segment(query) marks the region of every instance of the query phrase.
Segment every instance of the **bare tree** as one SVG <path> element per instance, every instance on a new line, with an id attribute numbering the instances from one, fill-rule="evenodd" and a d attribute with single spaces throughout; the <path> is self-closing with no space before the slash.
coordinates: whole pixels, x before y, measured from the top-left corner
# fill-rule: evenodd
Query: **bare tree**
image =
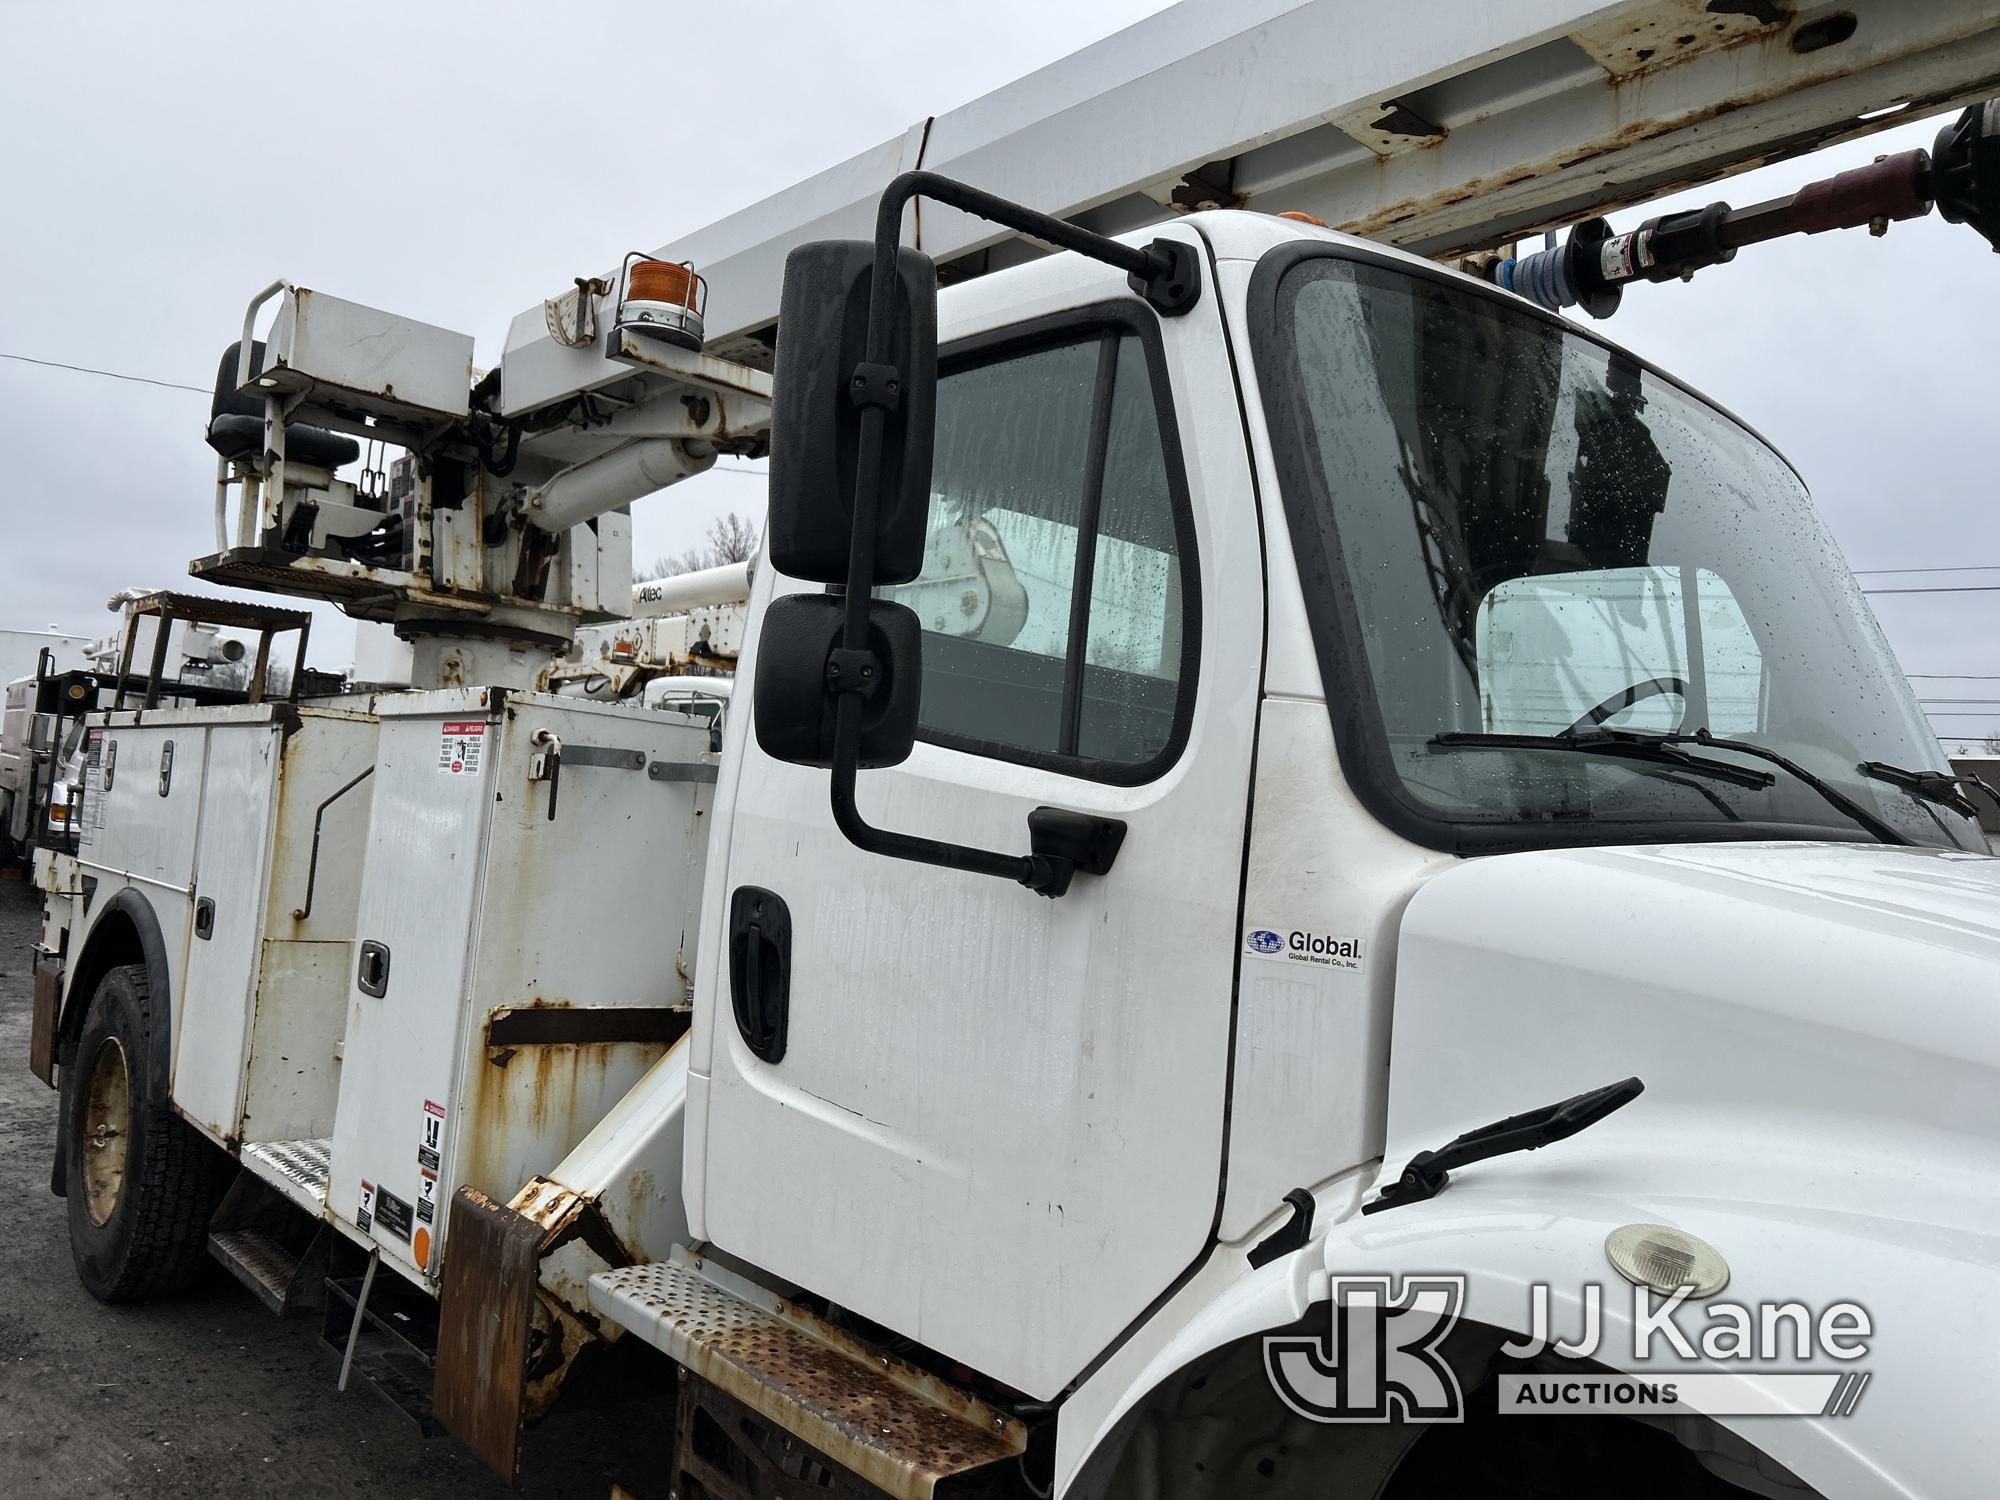
<path id="1" fill-rule="evenodd" d="M 754 556 L 761 541 L 758 524 L 731 511 L 711 522 L 706 537 L 706 545 L 675 555 L 660 556 L 644 573 L 640 581 L 686 573 L 746 561 Z"/>
<path id="2" fill-rule="evenodd" d="M 1986 735 L 1982 743 L 1984 750 L 1990 755 L 2000 758 L 2000 733 Z"/>

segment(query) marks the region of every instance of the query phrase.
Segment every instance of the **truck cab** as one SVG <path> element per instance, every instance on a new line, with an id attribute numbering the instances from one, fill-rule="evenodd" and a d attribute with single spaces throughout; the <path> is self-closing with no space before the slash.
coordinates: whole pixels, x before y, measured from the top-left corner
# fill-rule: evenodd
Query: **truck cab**
<path id="1" fill-rule="evenodd" d="M 2000 869 L 1956 798 L 1907 774 L 1938 762 L 1936 743 L 1796 470 L 1741 420 L 1597 334 L 1427 261 L 1275 216 L 1213 212 L 1161 231 L 1194 251 L 1205 292 L 1191 311 L 1163 317 L 1112 266 L 1060 255 L 942 291 L 925 572 L 875 592 L 917 610 L 923 684 L 908 758 L 857 777 L 866 822 L 964 846 L 1020 846 L 1036 810 L 1057 806 L 1123 825 L 1114 865 L 1050 900 L 1009 881 L 858 848 L 829 811 L 825 771 L 788 760 L 768 721 L 813 710 L 764 687 L 770 638 L 753 627 L 743 666 L 760 690 L 733 720 L 716 807 L 687 1083 L 686 1202 L 693 1239 L 1035 1402 L 1057 1405 L 1057 1489 L 1117 1494 L 1149 1463 L 1179 1476 L 1170 1494 L 1308 1493 L 1269 1481 L 1275 1437 L 1215 1396 L 1207 1415 L 1241 1425 L 1240 1442 L 1141 1421 L 1152 1381 L 1190 1405 L 1222 1349 L 1296 1320 L 1341 1270 L 1470 1266 L 1491 1326 L 1518 1331 L 1529 1310 L 1521 1258 L 1554 1279 L 1601 1280 L 1606 1233 L 1627 1222 L 1666 1222 L 1762 1253 L 1749 1294 L 1846 1296 L 1804 1268 L 1847 1236 L 1840 1214 L 1879 1215 L 1884 1237 L 1848 1273 L 1937 1235 L 1970 1246 L 1994 1207 L 1921 1210 L 1892 1173 L 1737 1182 L 1728 1162 L 1751 1115 L 1778 1141 L 1810 1138 L 1837 1082 L 1882 1091 L 1893 1054 L 1907 1119 L 1969 1163 L 1994 1112 L 1993 1024 L 1969 1001 L 2000 964 Z M 1481 1189 L 1372 1221 L 1357 1213 L 1379 1179 L 1464 1129 L 1637 1074 L 1648 1098 L 1596 1128 L 1568 1167 L 1495 1166 L 1497 1215 L 1461 1239 L 1434 1230 Z M 1894 1021 L 1900 969 L 1952 1020 L 1920 1062 Z M 1791 1494 L 1840 1484 L 1752 1424 Z M 1008 588 L 940 590 L 974 535 Z M 752 618 L 821 584 L 785 575 L 783 559 L 759 572 Z M 1955 1459 L 1914 1447 L 1883 1458 L 1916 1488 Z M 1715 1475 L 1757 1466 L 1727 1434 L 1692 1447 Z M 1311 1240 L 1270 1265 L 1254 1251 L 1304 1218 Z M 1282 1469 L 1302 1485 L 1313 1441 L 1294 1438 Z"/>

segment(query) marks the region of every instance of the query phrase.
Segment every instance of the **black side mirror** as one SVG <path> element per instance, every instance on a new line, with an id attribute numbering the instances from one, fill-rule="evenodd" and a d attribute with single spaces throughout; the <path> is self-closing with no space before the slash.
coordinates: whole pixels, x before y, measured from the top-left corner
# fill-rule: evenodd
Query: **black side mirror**
<path id="1" fill-rule="evenodd" d="M 866 651 L 874 660 L 849 663 L 836 655 L 842 636 L 845 600 L 825 593 L 788 595 L 773 599 L 762 620 L 753 695 L 757 741 L 766 754 L 788 763 L 828 768 L 834 765 L 839 674 L 849 669 L 857 675 L 862 703 L 857 768 L 893 767 L 907 758 L 914 744 L 920 698 L 921 626 L 909 607 L 885 601 L 869 602 Z"/>
<path id="2" fill-rule="evenodd" d="M 896 584 L 915 580 L 922 567 L 930 489 L 936 378 L 936 272 L 930 258 L 913 249 L 899 248 L 881 316 L 886 319 L 887 357 L 871 357 L 868 346 L 875 247 L 868 241 L 820 241 L 794 248 L 786 259 L 774 377 L 767 536 L 771 563 L 785 575 L 824 584 L 848 582 L 864 410 L 872 404 L 883 408 L 872 584 Z"/>
<path id="3" fill-rule="evenodd" d="M 830 769 L 830 808 L 839 831 L 858 848 L 895 858 L 1013 880 L 1050 897 L 1065 895 L 1077 873 L 1108 874 L 1124 837 L 1122 820 L 1049 807 L 1030 814 L 1028 854 L 1010 854 L 874 827 L 860 813 L 855 796 L 858 769 L 898 764 L 913 748 L 921 691 L 921 629 L 911 609 L 871 598 L 875 587 L 912 581 L 921 572 L 929 507 L 936 379 L 936 277 L 929 258 L 899 245 L 903 209 L 920 193 L 1127 270 L 1131 287 L 1165 315 L 1179 316 L 1197 303 L 1201 284 L 1192 246 L 1165 239 L 1143 248 L 1127 246 L 929 173 L 899 176 L 882 195 L 873 242 L 813 242 L 787 256 L 774 379 L 767 547 L 777 572 L 845 589 L 842 593 L 779 597 L 765 610 L 757 652 L 754 710 L 759 746 L 775 759 Z"/>

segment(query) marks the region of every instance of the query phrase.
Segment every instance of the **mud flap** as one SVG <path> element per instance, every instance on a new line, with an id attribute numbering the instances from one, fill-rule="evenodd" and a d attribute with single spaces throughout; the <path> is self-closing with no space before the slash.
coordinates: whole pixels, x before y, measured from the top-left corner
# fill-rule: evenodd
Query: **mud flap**
<path id="1" fill-rule="evenodd" d="M 63 972 L 59 963 L 42 961 L 38 954 L 34 967 L 32 1016 L 29 1065 L 32 1074 L 53 1089 L 55 1083 L 57 1024 L 62 989 Z"/>
<path id="2" fill-rule="evenodd" d="M 505 1482 L 514 1483 L 527 1404 L 528 1344 L 536 1297 L 539 1250 L 544 1231 L 536 1221 L 473 1190 L 462 1186 L 453 1199 L 444 1259 L 433 1400 L 435 1417 Z"/>

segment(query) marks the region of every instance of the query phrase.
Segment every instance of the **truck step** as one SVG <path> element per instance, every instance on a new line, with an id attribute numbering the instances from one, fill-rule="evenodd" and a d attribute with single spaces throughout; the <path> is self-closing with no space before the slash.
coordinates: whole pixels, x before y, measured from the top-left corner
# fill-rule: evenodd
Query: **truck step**
<path id="1" fill-rule="evenodd" d="M 617 1269 L 591 1277 L 588 1291 L 593 1310 L 659 1349 L 708 1384 L 864 1481 L 901 1500 L 927 1500 L 939 1480 L 1013 1462 L 1025 1451 L 1027 1435 L 1022 1423 L 926 1371 L 885 1356 L 812 1314 L 698 1256 L 677 1252 L 674 1260 Z"/>
<path id="2" fill-rule="evenodd" d="M 275 1316 L 316 1306 L 323 1278 L 323 1243 L 317 1235 L 302 1254 L 288 1245 L 282 1236 L 257 1228 L 211 1230 L 208 1239 L 209 1252 Z"/>
<path id="3" fill-rule="evenodd" d="M 445 1430 L 432 1411 L 433 1372 L 435 1368 L 437 1303 L 393 1274 L 378 1274 L 369 1289 L 355 1343 L 349 1379 L 361 1381 L 387 1404 L 410 1420 L 423 1437 L 438 1436 Z M 321 1342 L 339 1358 L 346 1353 L 365 1276 L 327 1277 Z"/>
<path id="4" fill-rule="evenodd" d="M 317 1218 L 325 1208 L 330 1172 L 330 1138 L 245 1144 L 241 1152 L 241 1161 L 247 1171 Z"/>
<path id="5" fill-rule="evenodd" d="M 292 1201 L 249 1173 L 238 1173 L 209 1222 L 207 1243 L 210 1253 L 275 1316 L 319 1308 L 328 1253 L 328 1228 L 315 1216 L 308 1216 Z"/>

